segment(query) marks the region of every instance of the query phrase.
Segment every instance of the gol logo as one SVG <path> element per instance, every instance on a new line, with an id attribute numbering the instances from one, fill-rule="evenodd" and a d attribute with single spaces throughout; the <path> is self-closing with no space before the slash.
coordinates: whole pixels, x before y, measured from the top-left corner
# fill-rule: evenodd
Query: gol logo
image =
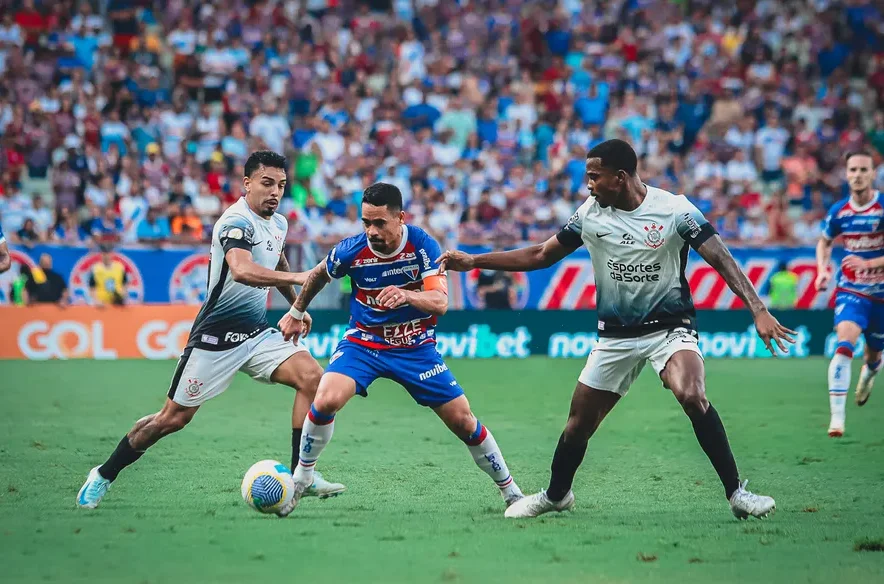
<path id="1" fill-rule="evenodd" d="M 72 268 L 69 280 L 69 287 L 72 301 L 78 304 L 91 304 L 91 298 L 89 282 L 93 267 L 101 261 L 101 253 L 91 252 L 80 258 Z M 113 259 L 123 264 L 128 281 L 127 287 L 128 295 L 126 301 L 130 303 L 142 303 L 144 295 L 144 281 L 138 268 L 132 260 L 123 254 L 118 252 L 111 253 Z"/>
<path id="2" fill-rule="evenodd" d="M 17 340 L 20 351 L 29 359 L 35 360 L 80 358 L 117 359 L 117 350 L 104 347 L 104 330 L 102 321 L 94 321 L 88 324 L 69 320 L 65 320 L 52 324 L 42 320 L 28 322 L 19 330 Z"/>
<path id="3" fill-rule="evenodd" d="M 138 331 L 136 337 L 137 348 L 141 356 L 150 359 L 168 359 L 178 357 L 181 353 L 186 344 L 192 323 L 191 321 L 180 321 L 172 323 L 162 320 L 153 320 L 145 323 Z"/>
<path id="4" fill-rule="evenodd" d="M 13 249 L 9 249 L 11 264 L 10 269 L 0 275 L 0 305 L 11 303 L 10 292 L 13 282 L 20 274 L 22 267 L 26 267 L 30 269 L 36 266 L 34 262 L 28 255 Z"/>
<path id="5" fill-rule="evenodd" d="M 210 259 L 207 254 L 192 254 L 181 261 L 175 268 L 169 282 L 169 298 L 172 303 L 198 305 L 205 302 L 207 294 Z"/>

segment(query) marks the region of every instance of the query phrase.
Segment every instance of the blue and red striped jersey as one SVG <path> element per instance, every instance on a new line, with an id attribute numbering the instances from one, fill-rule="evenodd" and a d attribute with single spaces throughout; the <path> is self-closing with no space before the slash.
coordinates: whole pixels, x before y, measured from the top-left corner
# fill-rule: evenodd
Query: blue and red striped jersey
<path id="1" fill-rule="evenodd" d="M 823 235 L 831 241 L 840 236 L 844 247 L 849 255 L 855 255 L 865 259 L 879 258 L 884 254 L 884 205 L 881 199 L 880 193 L 876 192 L 871 202 L 859 208 L 848 197 L 832 206 L 823 222 Z M 884 302 L 884 268 L 860 271 L 841 270 L 837 279 L 837 290 L 849 292 Z"/>
<path id="2" fill-rule="evenodd" d="M 364 233 L 343 240 L 330 251 L 326 259 L 326 268 L 331 278 L 351 277 L 350 322 L 345 336 L 348 340 L 373 349 L 412 347 L 435 342 L 436 317 L 407 305 L 392 309 L 379 306 L 376 298 L 385 287 L 392 286 L 409 291 L 422 291 L 424 278 L 440 274 L 436 260 L 441 254 L 440 245 L 420 227 L 404 225 L 402 241 L 398 250 L 389 255 L 380 254 L 371 248 Z"/>

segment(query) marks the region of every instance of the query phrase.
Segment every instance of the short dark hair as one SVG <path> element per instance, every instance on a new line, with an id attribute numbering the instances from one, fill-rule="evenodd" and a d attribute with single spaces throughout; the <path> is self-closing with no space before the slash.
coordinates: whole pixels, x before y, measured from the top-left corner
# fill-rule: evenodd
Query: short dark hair
<path id="1" fill-rule="evenodd" d="M 375 206 L 385 206 L 391 211 L 396 212 L 401 211 L 403 207 L 402 194 L 397 186 L 387 183 L 379 182 L 371 185 L 364 190 L 362 201 Z"/>
<path id="2" fill-rule="evenodd" d="M 868 157 L 873 160 L 874 165 L 874 158 L 871 153 L 871 152 L 865 149 L 858 149 L 854 150 L 851 150 L 845 153 L 843 157 L 843 161 L 846 165 L 850 158 L 856 156 L 863 156 Z"/>
<path id="3" fill-rule="evenodd" d="M 244 170 L 245 176 L 249 177 L 262 166 L 273 168 L 278 168 L 287 171 L 288 164 L 286 158 L 282 155 L 272 151 L 266 150 L 252 152 L 248 158 L 245 164 Z"/>
<path id="4" fill-rule="evenodd" d="M 616 171 L 622 170 L 632 177 L 636 174 L 637 166 L 637 156 L 633 148 L 625 141 L 618 139 L 612 139 L 603 142 L 592 148 L 587 155 L 587 159 L 595 158 L 599 158 L 603 167 Z"/>

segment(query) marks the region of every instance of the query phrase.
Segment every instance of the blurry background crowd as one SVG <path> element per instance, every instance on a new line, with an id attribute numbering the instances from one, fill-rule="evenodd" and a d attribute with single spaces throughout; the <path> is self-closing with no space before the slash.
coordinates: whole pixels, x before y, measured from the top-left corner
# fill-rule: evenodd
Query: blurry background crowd
<path id="1" fill-rule="evenodd" d="M 716 224 L 724 238 L 747 245 L 813 244 L 819 236 L 819 220 L 829 205 L 846 194 L 841 154 L 863 146 L 874 153 L 879 188 L 884 182 L 884 19 L 879 5 L 869 0 L 602 1 L 436 0 L 358 1 L 354 0 L 0 0 L 0 223 L 12 243 L 193 243 L 208 240 L 215 218 L 240 195 L 244 161 L 251 151 L 266 148 L 285 153 L 290 161 L 289 189 L 281 209 L 290 219 L 289 240 L 325 247 L 360 230 L 359 205 L 362 188 L 380 179 L 400 186 L 410 220 L 428 229 L 444 244 L 509 244 L 546 239 L 566 221 L 587 194 L 583 176 L 586 150 L 614 136 L 630 141 L 641 156 L 640 173 L 646 183 L 688 195 Z"/>

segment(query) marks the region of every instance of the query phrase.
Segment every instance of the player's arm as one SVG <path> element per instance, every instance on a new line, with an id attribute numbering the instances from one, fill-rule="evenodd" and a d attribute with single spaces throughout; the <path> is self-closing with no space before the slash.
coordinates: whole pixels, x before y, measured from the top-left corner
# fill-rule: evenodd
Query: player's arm
<path id="1" fill-rule="evenodd" d="M 403 290 L 394 286 L 389 286 L 380 292 L 377 299 L 381 305 L 391 309 L 407 304 L 420 311 L 436 316 L 442 316 L 447 312 L 448 304 L 448 294 L 447 279 L 445 275 L 436 273 L 423 278 L 423 291 L 413 291 Z"/>
<path id="2" fill-rule="evenodd" d="M 253 227 L 246 221 L 238 218 L 234 218 L 220 227 L 219 239 L 232 277 L 235 282 L 255 287 L 282 287 L 301 283 L 302 279 L 299 274 L 278 271 L 266 268 L 258 264 L 253 260 L 252 249 L 255 244 Z"/>
<path id="3" fill-rule="evenodd" d="M 446 270 L 464 272 L 475 268 L 513 272 L 525 272 L 550 267 L 582 246 L 582 228 L 584 216 L 584 207 L 581 207 L 569 220 L 559 233 L 542 243 L 515 250 L 474 255 L 459 251 L 448 250 L 438 258 L 441 274 Z"/>
<path id="4" fill-rule="evenodd" d="M 540 244 L 514 250 L 502 252 L 493 252 L 474 255 L 457 250 L 449 250 L 443 253 L 438 259 L 442 270 L 449 270 L 461 272 L 469 271 L 473 269 L 484 269 L 514 272 L 525 272 L 550 267 L 573 252 L 582 245 L 578 235 L 576 240 L 567 236 L 562 240 L 563 231 Z"/>
<path id="5" fill-rule="evenodd" d="M 303 280 L 301 273 L 282 272 L 265 268 L 253 261 L 251 250 L 238 247 L 232 247 L 224 253 L 234 282 L 256 287 L 286 287 L 301 284 Z"/>
<path id="6" fill-rule="evenodd" d="M 817 278 L 816 276 L 815 285 L 818 290 L 825 290 L 831 277 L 831 258 L 833 245 L 833 241 L 825 236 L 821 236 L 817 243 L 816 248 Z"/>
<path id="7" fill-rule="evenodd" d="M 715 234 L 700 245 L 696 249 L 703 259 L 720 274 L 732 291 L 742 300 L 752 313 L 757 331 L 770 352 L 775 355 L 771 342 L 775 342 L 782 352 L 786 352 L 786 347 L 782 341 L 793 343 L 794 339 L 789 335 L 796 335 L 795 331 L 785 328 L 769 312 L 759 297 L 754 287 L 745 274 L 740 268 L 719 235 Z"/>
<path id="8" fill-rule="evenodd" d="M 321 290 L 331 281 L 331 276 L 324 260 L 307 273 L 300 292 L 294 300 L 288 313 L 283 316 L 277 324 L 285 340 L 292 340 L 297 344 L 300 337 L 308 334 L 311 327 L 311 320 L 306 311 L 310 303 Z"/>
<path id="9" fill-rule="evenodd" d="M 277 286 L 277 289 L 288 302 L 290 305 L 294 304 L 297 297 L 297 293 L 292 285 L 287 285 L 285 286 Z M 285 247 L 283 247 L 276 269 L 277 272 L 291 273 L 290 267 L 285 252 Z M 308 272 L 296 272 L 292 273 L 302 279 L 294 285 L 302 285 L 306 280 Z"/>
<path id="10" fill-rule="evenodd" d="M 5 240 L 2 236 L 2 232 L 0 232 L 0 273 L 3 273 L 9 270 L 11 266 L 11 257 L 9 253 L 8 246 Z"/>

